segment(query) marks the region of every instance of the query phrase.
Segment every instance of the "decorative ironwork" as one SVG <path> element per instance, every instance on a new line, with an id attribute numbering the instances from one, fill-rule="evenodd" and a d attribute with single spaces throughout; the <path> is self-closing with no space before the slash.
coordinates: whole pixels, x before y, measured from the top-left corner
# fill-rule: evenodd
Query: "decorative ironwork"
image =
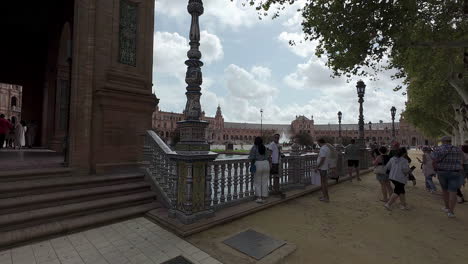
<path id="1" fill-rule="evenodd" d="M 119 63 L 126 64 L 132 66 L 136 66 L 137 33 L 138 23 L 138 7 L 137 3 L 132 2 L 128 0 L 120 0 L 120 8 L 119 31 Z"/>

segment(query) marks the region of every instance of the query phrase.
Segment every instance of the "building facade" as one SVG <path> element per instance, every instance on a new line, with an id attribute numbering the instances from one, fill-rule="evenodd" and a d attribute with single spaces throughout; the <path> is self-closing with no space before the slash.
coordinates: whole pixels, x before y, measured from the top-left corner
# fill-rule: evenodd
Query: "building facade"
<path id="1" fill-rule="evenodd" d="M 5 118 L 16 121 L 20 121 L 21 119 L 22 92 L 22 86 L 18 85 L 8 84 L 4 83 L 0 83 L 0 114 L 4 114 Z"/>
<path id="2" fill-rule="evenodd" d="M 208 117 L 203 114 L 203 120 L 210 122 L 206 137 L 208 141 L 213 144 L 251 144 L 256 136 L 265 135 L 276 133 L 280 134 L 283 142 L 287 142 L 295 135 L 301 133 L 306 133 L 312 136 L 315 140 L 321 137 L 327 137 L 332 138 L 337 142 L 339 138 L 339 124 L 315 124 L 313 117 L 309 118 L 302 115 L 297 117 L 289 124 L 262 124 L 225 122 L 224 120 L 220 106 L 218 106 L 215 117 Z M 170 143 L 176 134 L 176 126 L 178 121 L 184 120 L 184 113 L 177 113 L 160 111 L 157 106 L 153 114 L 152 127 L 163 139 Z M 420 133 L 417 129 L 402 118 L 401 117 L 399 122 L 395 122 L 395 136 L 397 141 L 404 145 L 412 146 L 427 145 L 431 145 L 435 143 L 432 139 L 426 137 Z M 387 144 L 391 142 L 393 138 L 392 133 L 392 123 L 385 123 L 380 121 L 379 123 L 369 123 L 365 125 L 365 136 L 366 142 L 374 142 Z M 341 124 L 341 137 L 348 138 L 358 139 L 359 135 L 358 128 L 358 124 Z"/>

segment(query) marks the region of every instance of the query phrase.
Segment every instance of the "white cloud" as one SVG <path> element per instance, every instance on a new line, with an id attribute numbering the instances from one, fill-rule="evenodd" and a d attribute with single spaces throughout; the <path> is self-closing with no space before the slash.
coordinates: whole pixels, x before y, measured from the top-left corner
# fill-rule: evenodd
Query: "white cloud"
<path id="1" fill-rule="evenodd" d="M 163 32 L 157 31 L 154 36 L 154 72 L 158 75 L 162 74 L 172 76 L 181 79 L 185 78 L 186 66 L 184 63 L 187 58 L 187 52 L 190 48 L 187 39 L 177 33 Z M 202 53 L 202 61 L 208 64 L 223 59 L 224 53 L 220 38 L 219 37 L 206 31 L 201 31 L 201 37 L 200 50 Z"/>
<path id="2" fill-rule="evenodd" d="M 267 98 L 277 94 L 278 89 L 259 80 L 255 75 L 240 67 L 232 64 L 225 69 L 225 78 L 227 87 L 230 93 L 234 96 L 242 99 L 256 101 L 263 100 L 263 98 Z"/>
<path id="3" fill-rule="evenodd" d="M 314 40 L 312 41 L 308 40 L 304 40 L 304 33 L 300 33 L 282 32 L 278 37 L 278 41 L 288 48 L 290 51 L 297 55 L 301 57 L 308 57 L 314 54 L 316 49 L 318 45 L 318 41 Z M 290 45 L 290 41 L 291 41 L 295 44 L 294 45 Z"/>
<path id="4" fill-rule="evenodd" d="M 203 61 L 208 64 L 222 59 L 224 55 L 223 47 L 221 43 L 221 41 L 217 35 L 211 34 L 206 31 L 207 30 L 202 30 L 204 31 L 201 31 L 200 42 L 200 50 L 202 53 L 202 61 Z"/>
<path id="5" fill-rule="evenodd" d="M 251 69 L 252 74 L 253 74 L 260 79 L 265 80 L 271 77 L 271 71 L 269 68 L 261 66 L 253 66 Z"/>
<path id="6" fill-rule="evenodd" d="M 343 78 L 336 77 L 334 78 L 331 77 L 331 72 L 325 65 L 323 61 L 314 56 L 307 61 L 308 62 L 302 64 L 298 64 L 295 71 L 285 76 L 283 80 L 285 84 L 292 88 L 300 90 L 309 89 L 320 89 L 340 86 L 342 84 L 347 81 Z"/>
<path id="7" fill-rule="evenodd" d="M 202 17 L 202 23 L 215 24 L 237 28 L 243 26 L 249 27 L 258 22 L 259 21 L 257 13 L 255 9 L 250 7 L 243 7 L 238 0 L 232 2 L 229 0 L 204 0 L 204 13 Z M 189 17 L 187 10 L 187 1 L 175 0 L 157 0 L 155 5 L 156 15 L 167 15 L 167 16 L 180 18 L 185 16 Z"/>

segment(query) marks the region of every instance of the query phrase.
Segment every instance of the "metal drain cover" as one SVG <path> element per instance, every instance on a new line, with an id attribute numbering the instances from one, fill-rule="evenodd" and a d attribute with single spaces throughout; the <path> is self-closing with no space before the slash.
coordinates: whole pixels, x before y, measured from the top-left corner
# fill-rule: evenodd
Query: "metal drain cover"
<path id="1" fill-rule="evenodd" d="M 182 256 L 178 256 L 174 258 L 162 263 L 163 264 L 193 264 L 193 263 Z"/>
<path id="2" fill-rule="evenodd" d="M 223 243 L 257 260 L 259 260 L 285 244 L 287 242 L 280 240 L 278 240 L 250 229 L 240 233 L 223 241 Z"/>

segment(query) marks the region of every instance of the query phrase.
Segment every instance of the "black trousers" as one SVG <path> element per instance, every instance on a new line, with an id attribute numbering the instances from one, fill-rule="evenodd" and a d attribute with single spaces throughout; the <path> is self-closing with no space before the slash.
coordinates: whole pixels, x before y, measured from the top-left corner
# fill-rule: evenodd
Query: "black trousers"
<path id="1" fill-rule="evenodd" d="M 3 146 L 6 136 L 5 134 L 0 134 L 0 149 L 4 147 Z"/>

